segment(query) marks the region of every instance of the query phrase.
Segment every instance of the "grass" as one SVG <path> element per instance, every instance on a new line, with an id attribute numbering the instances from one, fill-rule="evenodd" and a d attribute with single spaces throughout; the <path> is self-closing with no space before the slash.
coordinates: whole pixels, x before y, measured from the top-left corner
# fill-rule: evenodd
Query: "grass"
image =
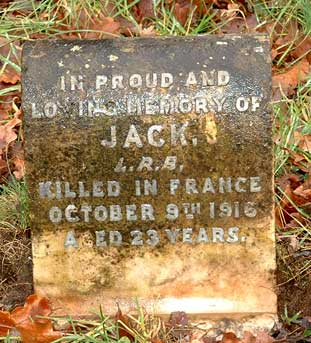
<path id="1" fill-rule="evenodd" d="M 311 152 L 306 149 L 301 149 L 300 144 L 299 135 L 311 135 L 311 116 L 310 99 L 311 85 L 310 80 L 303 85 L 299 86 L 295 97 L 291 99 L 284 98 L 283 101 L 276 103 L 273 107 L 275 116 L 274 133 L 276 142 L 275 147 L 275 176 L 277 180 L 287 175 L 296 175 L 302 184 L 307 179 L 308 173 L 303 171 L 304 168 L 308 169 L 311 164 Z M 303 253 L 310 251 L 311 243 L 311 228 L 310 203 L 307 202 L 299 206 L 290 197 L 287 191 L 284 191 L 280 184 L 276 184 L 276 206 L 281 216 L 281 221 L 285 222 L 285 217 L 288 216 L 292 219 L 292 225 L 286 228 L 276 227 L 278 240 L 277 251 L 279 271 L 279 284 L 281 291 L 285 291 L 288 284 L 296 284 L 299 288 L 308 292 L 311 278 L 311 260 L 303 257 Z M 292 209 L 289 214 L 284 206 L 284 201 L 289 202 Z M 292 161 L 299 155 L 302 160 L 299 166 Z"/>
<path id="2" fill-rule="evenodd" d="M 250 3 L 253 7 L 256 18 L 261 24 L 270 23 L 270 36 L 272 37 L 275 35 L 284 40 L 284 44 L 278 47 L 276 50 L 280 54 L 273 64 L 277 67 L 284 67 L 282 66 L 290 67 L 306 56 L 304 54 L 295 59 L 288 59 L 290 52 L 294 49 L 296 41 L 298 41 L 301 37 L 302 32 L 306 35 L 311 35 L 311 2 L 308 0 L 277 0 L 269 2 L 262 0 L 250 0 Z M 293 18 L 297 24 L 298 25 L 293 25 Z M 290 39 L 285 39 L 290 36 Z"/>
<path id="3" fill-rule="evenodd" d="M 23 231 L 29 228 L 28 201 L 27 193 L 26 188 L 24 181 L 18 181 L 13 177 L 11 181 L 6 184 L 0 185 L 0 225 L 5 226 L 12 225 L 19 228 Z"/>
<path id="4" fill-rule="evenodd" d="M 311 79 L 305 84 L 298 88 L 296 96 L 292 99 L 288 99 L 284 97 L 283 101 L 275 103 L 273 106 L 274 118 L 274 134 L 276 138 L 275 151 L 275 176 L 278 177 L 289 171 L 296 172 L 298 168 L 296 167 L 289 161 L 291 156 L 288 151 L 291 151 L 302 154 L 308 164 L 311 164 L 311 152 L 301 150 L 298 145 L 299 142 L 295 136 L 295 133 L 299 132 L 304 135 L 311 134 L 311 114 L 310 101 Z"/>
<path id="5" fill-rule="evenodd" d="M 221 28 L 226 25 L 228 21 L 224 21 L 220 23 L 216 23 L 216 17 L 217 13 L 211 10 L 211 6 L 206 7 L 206 13 L 198 20 L 195 19 L 195 12 L 196 8 L 193 7 L 187 17 L 187 20 L 184 26 L 176 19 L 173 8 L 168 8 L 163 0 L 157 0 L 155 3 L 155 8 L 157 9 L 154 14 L 154 17 L 151 21 L 155 27 L 155 31 L 161 35 L 171 35 L 175 36 L 179 35 L 183 36 L 192 35 L 204 34 L 208 33 L 211 34 L 219 32 Z M 195 22 L 195 25 L 192 23 Z"/>
<path id="6" fill-rule="evenodd" d="M 146 315 L 141 307 L 138 306 L 137 311 L 138 315 L 136 318 L 132 316 L 124 317 L 120 319 L 107 317 L 101 313 L 98 316 L 97 320 L 87 321 L 89 320 L 75 320 L 69 317 L 65 319 L 68 323 L 71 323 L 73 333 L 66 336 L 54 342 L 56 343 L 65 342 L 76 343 L 80 342 L 87 343 L 100 343 L 104 342 L 111 343 L 130 343 L 135 336 L 134 342 L 141 343 L 150 343 L 154 337 L 162 338 L 164 342 L 169 342 L 170 331 L 163 325 L 163 321 L 161 319 L 151 315 Z M 57 321 L 60 318 L 52 318 Z M 126 332 L 129 337 L 125 336 L 125 332 Z"/>
<path id="7" fill-rule="evenodd" d="M 14 295 L 14 290 L 26 288 L 29 292 L 32 288 L 31 281 L 31 275 L 29 274 L 27 266 L 29 265 L 31 253 L 30 251 L 31 247 L 29 236 L 29 227 L 28 204 L 26 189 L 24 182 L 20 182 L 13 178 L 6 184 L 0 185 L 0 259 L 1 263 L 0 268 L 0 274 L 1 278 L 0 287 L 0 292 L 1 298 L 11 292 L 11 296 L 18 302 L 20 301 L 18 294 Z"/>
<path id="8" fill-rule="evenodd" d="M 13 2 L 8 6 L 4 8 L 0 21 L 0 34 L 10 40 L 23 39 L 30 39 L 33 34 L 44 34 L 48 39 L 69 32 L 79 32 L 88 31 L 88 23 L 101 11 L 107 16 L 116 17 L 121 16 L 137 27 L 139 26 L 130 9 L 137 4 L 138 0 L 131 1 L 123 0 L 107 1 L 93 0 L 61 0 L 57 1 L 51 0 L 36 1 L 22 0 Z M 173 8 L 168 7 L 166 0 L 154 0 L 154 18 L 148 19 L 155 27 L 157 33 L 161 35 L 191 35 L 216 33 L 231 20 L 223 16 L 219 21 L 219 11 L 213 10 L 212 6 L 201 3 L 205 13 L 201 18 L 196 18 L 194 5 L 190 11 L 186 23 L 183 27 L 176 19 L 173 12 Z M 252 7 L 259 26 L 268 22 L 272 22 L 271 36 L 277 29 L 280 36 L 286 36 L 289 22 L 295 17 L 305 35 L 311 32 L 311 4 L 309 0 L 276 0 L 269 2 L 262 0 L 248 0 L 248 7 Z M 71 30 L 79 17 L 83 8 L 86 14 L 82 27 L 77 30 Z M 20 11 L 20 15 L 15 14 Z"/>
<path id="9" fill-rule="evenodd" d="M 260 22 L 267 21 L 271 21 L 273 24 L 271 33 L 272 35 L 274 30 L 281 30 L 281 34 L 285 34 L 287 26 L 292 19 L 296 19 L 301 26 L 302 30 L 304 34 L 309 34 L 311 31 L 311 4 L 309 0 L 276 0 L 272 1 L 256 0 L 250 0 L 249 2 L 254 9 L 254 13 Z"/>

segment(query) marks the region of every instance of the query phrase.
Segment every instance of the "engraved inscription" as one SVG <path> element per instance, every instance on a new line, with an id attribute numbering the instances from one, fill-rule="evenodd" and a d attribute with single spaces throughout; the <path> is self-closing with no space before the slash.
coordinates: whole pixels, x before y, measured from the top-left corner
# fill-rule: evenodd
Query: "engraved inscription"
<path id="1" fill-rule="evenodd" d="M 87 125 L 100 125 L 99 134 L 94 137 L 99 155 L 113 157 L 105 167 L 108 177 L 99 177 L 82 173 L 83 179 L 72 180 L 66 177 L 37 180 L 37 194 L 47 205 L 42 218 L 55 226 L 68 225 L 68 232 L 64 244 L 66 248 L 79 248 L 79 240 L 73 230 L 77 224 L 88 224 L 96 247 L 120 246 L 125 245 L 140 246 L 147 245 L 155 247 L 163 242 L 174 244 L 179 243 L 239 243 L 247 241 L 245 233 L 241 234 L 239 219 L 255 220 L 262 205 L 257 196 L 263 192 L 261 176 L 242 170 L 233 176 L 223 175 L 209 176 L 208 170 L 192 175 L 191 168 L 193 154 L 200 155 L 210 145 L 216 145 L 223 140 L 218 122 L 229 116 L 236 117 L 243 115 L 254 116 L 262 110 L 264 91 L 259 84 L 242 92 L 235 89 L 240 77 L 235 71 L 223 66 L 217 69 L 213 64 L 202 64 L 195 70 L 190 66 L 181 72 L 172 71 L 167 69 L 161 72 L 114 72 L 113 68 L 121 62 L 118 55 L 111 55 L 109 62 L 111 71 L 100 72 L 91 66 L 78 74 L 64 69 L 59 70 L 55 85 L 55 93 L 60 94 L 60 99 L 50 99 L 31 102 L 31 118 L 39 123 L 53 120 L 70 121 L 83 120 Z M 171 228 L 158 229 L 148 223 L 156 225 L 164 220 Z M 225 58 L 227 52 L 223 46 L 223 53 Z M 233 222 L 228 225 L 228 218 Z M 79 93 L 84 95 L 76 98 Z"/>
<path id="2" fill-rule="evenodd" d="M 24 46 L 22 79 L 26 169 L 32 234 L 35 289 L 53 300 L 57 309 L 61 303 L 71 313 L 84 316 L 97 304 L 102 304 L 104 313 L 114 314 L 116 300 L 122 305 L 122 310 L 129 312 L 136 306 L 132 300 L 138 298 L 144 308 L 163 314 L 179 311 L 198 314 L 211 313 L 221 314 L 221 318 L 230 318 L 230 313 L 255 315 L 276 313 L 273 272 L 275 266 L 273 212 L 273 169 L 272 122 L 269 105 L 271 84 L 269 38 L 263 35 L 217 36 L 210 35 L 199 37 L 166 37 L 130 39 L 107 39 L 96 41 L 43 41 L 27 42 Z"/>

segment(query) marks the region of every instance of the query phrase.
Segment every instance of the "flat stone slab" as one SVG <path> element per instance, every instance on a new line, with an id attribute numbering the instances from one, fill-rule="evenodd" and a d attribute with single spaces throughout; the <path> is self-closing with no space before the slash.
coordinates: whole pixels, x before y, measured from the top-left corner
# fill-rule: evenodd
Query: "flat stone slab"
<path id="1" fill-rule="evenodd" d="M 273 160 L 270 101 L 271 81 L 269 39 L 264 35 L 120 39 L 93 41 L 39 41 L 25 44 L 23 56 L 23 102 L 26 160 L 26 178 L 30 199 L 35 291 L 53 299 L 55 305 L 72 314 L 85 315 L 102 305 L 104 313 L 115 313 L 117 301 L 124 311 L 134 309 L 138 298 L 141 305 L 160 314 L 183 311 L 200 317 L 217 314 L 224 317 L 239 315 L 270 315 L 276 314 L 274 225 L 273 214 Z"/>

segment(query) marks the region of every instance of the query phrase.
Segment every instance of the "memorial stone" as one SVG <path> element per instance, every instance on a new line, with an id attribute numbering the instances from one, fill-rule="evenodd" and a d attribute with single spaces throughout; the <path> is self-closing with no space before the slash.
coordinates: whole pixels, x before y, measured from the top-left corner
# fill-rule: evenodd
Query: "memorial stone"
<path id="1" fill-rule="evenodd" d="M 230 318 L 236 315 L 270 315 L 276 314 L 274 225 L 273 214 L 273 167 L 272 122 L 270 106 L 271 78 L 269 40 L 265 35 L 112 39 L 87 41 L 39 41 L 26 43 L 23 55 L 23 105 L 26 159 L 26 179 L 30 201 L 35 291 L 50 298 L 57 308 L 74 315 L 86 315 L 102 306 L 105 313 L 115 314 L 117 301 L 124 311 L 134 310 L 137 300 L 148 310 L 161 314 L 183 311 L 200 317 L 218 315 Z"/>

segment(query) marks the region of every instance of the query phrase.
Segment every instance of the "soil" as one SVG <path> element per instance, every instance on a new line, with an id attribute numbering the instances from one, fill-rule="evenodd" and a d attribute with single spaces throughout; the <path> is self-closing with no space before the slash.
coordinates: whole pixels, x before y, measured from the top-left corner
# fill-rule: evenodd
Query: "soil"
<path id="1" fill-rule="evenodd" d="M 0 259 L 1 263 L 0 268 L 0 310 L 11 310 L 17 306 L 23 305 L 27 296 L 33 293 L 32 267 L 31 244 L 30 234 L 29 231 L 20 232 L 6 228 L 0 228 Z"/>
<path id="2" fill-rule="evenodd" d="M 305 276 L 299 276 L 291 281 L 288 281 L 290 278 L 288 271 L 288 265 L 286 265 L 282 262 L 280 257 L 278 257 L 277 264 L 277 280 L 278 288 L 277 286 L 278 300 L 278 313 L 280 317 L 284 314 L 286 307 L 289 316 L 292 316 L 300 311 L 301 316 L 311 316 L 311 275 L 310 273 Z M 296 258 L 292 257 L 288 263 L 295 266 L 295 271 L 294 270 L 295 275 L 299 275 L 299 272 L 296 271 L 300 269 L 305 261 L 303 257 Z"/>

